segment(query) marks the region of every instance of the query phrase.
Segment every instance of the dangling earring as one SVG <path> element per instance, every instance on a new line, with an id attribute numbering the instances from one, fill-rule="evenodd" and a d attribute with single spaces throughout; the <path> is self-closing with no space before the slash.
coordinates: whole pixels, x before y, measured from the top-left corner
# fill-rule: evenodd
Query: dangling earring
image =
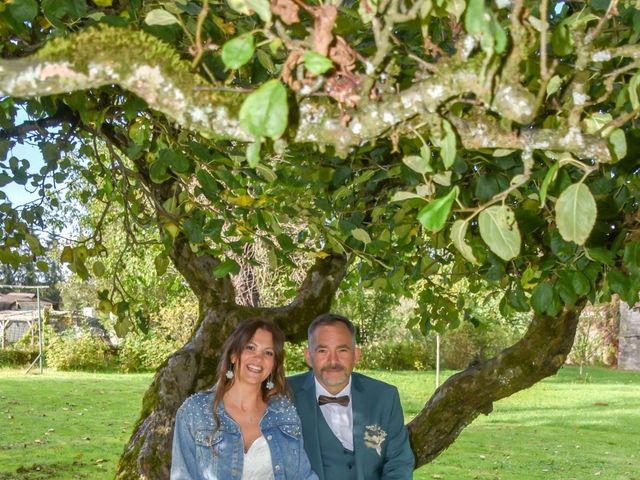
<path id="1" fill-rule="evenodd" d="M 234 373 L 233 368 L 234 370 L 234 365 L 232 362 L 229 366 L 229 367 L 225 374 L 225 377 L 230 380 L 234 378 Z"/>
<path id="2" fill-rule="evenodd" d="M 265 384 L 266 389 L 269 390 L 273 389 L 274 387 L 275 386 L 273 380 L 272 382 L 271 374 Z"/>

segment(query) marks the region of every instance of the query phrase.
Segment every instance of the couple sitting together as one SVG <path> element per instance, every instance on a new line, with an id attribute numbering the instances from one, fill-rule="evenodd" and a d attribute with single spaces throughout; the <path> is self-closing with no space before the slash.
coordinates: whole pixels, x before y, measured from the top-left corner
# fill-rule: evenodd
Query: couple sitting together
<path id="1" fill-rule="evenodd" d="M 399 397 L 395 387 L 352 371 L 361 353 L 356 345 L 354 326 L 346 317 L 326 313 L 316 318 L 309 327 L 305 359 L 312 371 L 284 379 L 284 336 L 279 328 L 267 321 L 256 319 L 242 322 L 226 341 L 219 365 L 216 385 L 211 390 L 195 394 L 187 399 L 177 412 L 172 453 L 171 480 L 302 480 L 307 479 L 338 480 L 411 479 L 414 463 Z"/>

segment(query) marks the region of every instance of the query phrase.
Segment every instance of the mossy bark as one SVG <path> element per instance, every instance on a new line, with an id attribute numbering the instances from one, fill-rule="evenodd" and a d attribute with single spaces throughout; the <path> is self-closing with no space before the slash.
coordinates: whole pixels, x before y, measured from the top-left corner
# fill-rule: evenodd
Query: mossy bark
<path id="1" fill-rule="evenodd" d="M 462 430 L 481 414 L 488 415 L 492 410 L 494 402 L 530 387 L 544 378 L 554 375 L 563 364 L 572 347 L 580 314 L 584 305 L 584 300 L 580 305 L 566 309 L 556 317 L 536 316 L 521 340 L 492 359 L 471 365 L 465 370 L 451 377 L 438 388 L 415 419 L 408 425 L 412 447 L 415 454 L 417 467 L 430 462 L 455 441 Z"/>

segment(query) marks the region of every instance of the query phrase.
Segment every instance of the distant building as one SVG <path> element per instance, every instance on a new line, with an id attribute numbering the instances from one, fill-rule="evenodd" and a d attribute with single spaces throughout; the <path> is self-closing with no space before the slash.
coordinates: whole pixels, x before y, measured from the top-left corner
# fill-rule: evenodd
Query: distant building
<path id="1" fill-rule="evenodd" d="M 0 293 L 0 311 L 5 311 L 10 310 L 14 311 L 19 310 L 37 310 L 37 296 L 35 292 L 11 292 L 9 293 Z M 57 308 L 57 304 L 50 300 L 40 297 L 40 308 Z"/>
<path id="2" fill-rule="evenodd" d="M 636 370 L 640 371 L 640 302 L 633 307 L 624 302 L 620 302 L 620 318 L 619 345 L 618 364 L 619 368 L 629 370 Z"/>
<path id="3" fill-rule="evenodd" d="M 37 324 L 38 316 L 38 301 L 36 292 L 12 292 L 8 293 L 0 293 L 0 348 L 4 348 L 16 342 L 28 332 L 31 332 L 32 340 L 37 340 L 37 329 L 32 329 L 32 325 Z M 47 308 L 52 309 L 57 308 L 57 304 L 50 300 L 40 297 L 40 308 L 43 309 Z"/>

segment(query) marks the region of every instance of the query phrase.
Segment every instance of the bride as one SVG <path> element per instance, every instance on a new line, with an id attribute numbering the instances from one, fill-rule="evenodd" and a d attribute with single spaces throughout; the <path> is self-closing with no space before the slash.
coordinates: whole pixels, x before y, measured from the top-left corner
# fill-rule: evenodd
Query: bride
<path id="1" fill-rule="evenodd" d="M 173 440 L 171 472 L 170 480 L 253 480 L 318 479 L 317 475 L 311 471 L 309 461 L 304 450 L 300 420 L 289 396 L 284 377 L 284 335 L 276 325 L 262 319 L 250 319 L 239 324 L 225 343 L 218 367 L 216 384 L 212 389 L 194 394 L 185 401 L 177 412 Z"/>

